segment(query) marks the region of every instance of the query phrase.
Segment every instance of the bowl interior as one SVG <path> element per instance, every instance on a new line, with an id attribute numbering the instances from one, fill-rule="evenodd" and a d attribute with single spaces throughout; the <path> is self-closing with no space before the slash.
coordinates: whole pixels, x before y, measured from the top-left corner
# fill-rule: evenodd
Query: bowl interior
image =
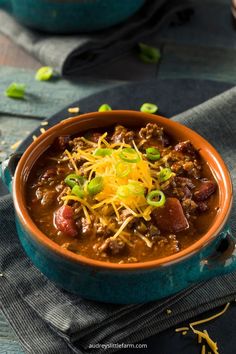
<path id="1" fill-rule="evenodd" d="M 201 249 L 217 235 L 223 227 L 228 217 L 232 203 L 232 186 L 229 173 L 222 159 L 215 149 L 204 139 L 196 133 L 185 126 L 163 117 L 143 113 L 134 111 L 112 111 L 103 113 L 95 112 L 83 115 L 65 120 L 48 130 L 34 141 L 25 152 L 18 165 L 14 179 L 13 190 L 14 202 L 17 214 L 27 231 L 31 234 L 35 241 L 55 252 L 60 255 L 75 261 L 79 261 L 90 265 L 108 268 L 130 269 L 135 268 L 146 268 L 166 264 L 177 261 L 182 258 L 187 257 Z M 143 126 L 149 122 L 158 123 L 165 128 L 166 132 L 180 140 L 191 140 L 195 148 L 199 149 L 200 154 L 210 167 L 214 175 L 219 187 L 219 210 L 214 222 L 206 234 L 196 242 L 189 247 L 178 253 L 171 256 L 152 261 L 129 264 L 120 264 L 108 263 L 91 259 L 75 254 L 64 249 L 52 241 L 40 231 L 31 219 L 27 211 L 24 195 L 26 182 L 32 167 L 41 154 L 50 146 L 56 137 L 63 135 L 80 133 L 90 129 L 108 127 L 117 124 L 122 124 L 129 127 L 134 127 Z"/>

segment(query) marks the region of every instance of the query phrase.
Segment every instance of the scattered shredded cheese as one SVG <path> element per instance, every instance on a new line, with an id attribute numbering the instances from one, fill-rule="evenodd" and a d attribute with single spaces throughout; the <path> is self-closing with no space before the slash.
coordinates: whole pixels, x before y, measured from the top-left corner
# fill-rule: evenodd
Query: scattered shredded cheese
<path id="1" fill-rule="evenodd" d="M 131 246 L 131 248 L 135 246 L 128 240 L 127 239 L 122 233 L 119 235 L 119 238 L 125 242 L 125 243 L 129 245 L 130 248 Z"/>
<path id="2" fill-rule="evenodd" d="M 65 150 L 65 152 L 69 158 L 77 174 L 79 174 L 79 171 L 73 158 L 71 154 L 68 150 Z"/>
<path id="3" fill-rule="evenodd" d="M 93 142 L 83 137 L 79 138 L 87 144 L 93 147 L 96 147 L 97 146 L 96 143 Z"/>
<path id="4" fill-rule="evenodd" d="M 230 303 L 227 303 L 222 311 L 206 319 L 201 320 L 194 322 L 191 323 L 192 326 L 198 325 L 204 323 L 211 321 L 216 318 L 219 317 L 225 313 L 230 305 Z"/>
<path id="5" fill-rule="evenodd" d="M 86 206 L 93 214 L 97 215 L 96 213 L 88 203 L 84 200 L 76 196 L 72 195 L 65 195 L 67 196 L 63 196 L 61 199 L 65 201 L 72 200 L 77 201 Z"/>
<path id="6" fill-rule="evenodd" d="M 37 137 L 36 135 L 33 135 L 32 138 L 34 141 L 38 138 Z"/>
<path id="7" fill-rule="evenodd" d="M 201 331 L 197 330 L 190 324 L 190 327 L 193 332 L 194 333 L 201 336 L 204 340 L 205 339 L 208 345 L 212 350 L 214 354 L 219 354 L 218 349 L 217 343 L 212 340 L 207 334 Z"/>
<path id="8" fill-rule="evenodd" d="M 48 125 L 48 121 L 43 121 L 42 123 L 41 121 L 41 126 L 47 126 Z"/>
<path id="9" fill-rule="evenodd" d="M 190 323 L 188 327 L 175 328 L 175 332 L 182 332 L 182 333 L 191 329 L 193 333 L 197 335 L 198 340 L 198 344 L 201 344 L 203 339 L 204 339 L 209 348 L 211 349 L 213 354 L 219 354 L 217 343 L 212 340 L 206 330 L 201 331 L 194 328 L 194 326 L 202 324 L 211 321 L 225 313 L 230 305 L 230 303 L 227 303 L 223 309 L 223 310 L 216 314 L 208 318 Z M 206 346 L 204 343 L 202 346 L 201 354 L 205 354 L 206 352 Z M 208 354 L 211 354 L 211 352 L 208 352 Z"/>
<path id="10" fill-rule="evenodd" d="M 120 216 L 117 208 L 114 202 L 111 202 L 111 204 L 115 212 L 117 219 L 118 220 L 120 220 Z"/>
<path id="11" fill-rule="evenodd" d="M 16 150 L 19 146 L 21 144 L 22 140 L 20 140 L 11 145 L 11 149 L 13 150 Z"/>
<path id="12" fill-rule="evenodd" d="M 79 113 L 80 109 L 79 107 L 70 107 L 69 109 L 68 107 L 68 112 L 71 113 Z"/>
<path id="13" fill-rule="evenodd" d="M 45 128 L 40 128 L 40 131 L 42 134 L 46 132 Z"/>
<path id="14" fill-rule="evenodd" d="M 82 207 L 83 211 L 88 223 L 91 224 L 91 219 L 89 214 L 85 206 L 83 204 Z"/>
<path id="15" fill-rule="evenodd" d="M 135 234 L 144 241 L 149 248 L 151 248 L 153 244 L 149 239 L 140 233 L 138 232 L 135 233 Z"/>
<path id="16" fill-rule="evenodd" d="M 181 328 L 177 328 L 176 327 L 175 332 L 180 332 L 189 330 L 189 327 L 182 327 Z"/>
<path id="17" fill-rule="evenodd" d="M 123 223 L 116 233 L 115 232 L 114 236 L 111 237 L 111 239 L 114 239 L 118 237 L 123 230 L 129 223 L 133 218 L 132 216 L 131 216 L 127 218 Z"/>

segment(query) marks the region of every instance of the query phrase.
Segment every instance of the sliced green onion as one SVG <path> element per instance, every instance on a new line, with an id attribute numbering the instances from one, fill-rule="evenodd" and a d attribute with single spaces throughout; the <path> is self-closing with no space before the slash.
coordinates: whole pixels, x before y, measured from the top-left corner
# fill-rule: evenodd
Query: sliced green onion
<path id="1" fill-rule="evenodd" d="M 108 148 L 99 148 L 95 150 L 93 154 L 95 156 L 103 156 L 101 157 L 107 156 L 112 154 L 113 150 Z"/>
<path id="2" fill-rule="evenodd" d="M 158 177 L 158 178 L 160 182 L 164 182 L 168 180 L 173 174 L 173 173 L 170 168 L 164 168 L 159 172 Z"/>
<path id="3" fill-rule="evenodd" d="M 11 83 L 5 91 L 5 94 L 7 97 L 20 99 L 24 98 L 25 94 L 25 91 L 26 85 L 24 84 L 13 82 L 15 83 Z"/>
<path id="4" fill-rule="evenodd" d="M 86 180 L 85 177 L 76 175 L 77 174 L 69 174 L 65 179 L 64 181 L 69 187 L 73 188 L 75 185 L 79 185 L 81 187 L 83 186 Z"/>
<path id="5" fill-rule="evenodd" d="M 112 110 L 111 106 L 107 104 L 104 104 L 102 105 L 98 108 L 99 113 L 100 112 L 111 111 Z"/>
<path id="6" fill-rule="evenodd" d="M 77 185 L 74 185 L 71 192 L 72 194 L 77 196 L 82 199 L 83 199 L 83 198 L 85 194 L 85 193 L 81 186 Z"/>
<path id="7" fill-rule="evenodd" d="M 163 206 L 165 204 L 165 200 L 166 200 L 165 196 L 163 192 L 159 190 L 155 190 L 151 192 L 147 195 L 147 203 L 152 206 L 159 207 Z"/>
<path id="8" fill-rule="evenodd" d="M 161 54 L 159 49 L 151 46 L 149 46 L 143 43 L 139 43 L 139 57 L 143 62 L 152 64 L 154 63 L 158 63 L 161 57 Z"/>
<path id="9" fill-rule="evenodd" d="M 149 113 L 153 114 L 157 112 L 158 110 L 158 106 L 154 104 L 150 103 L 145 103 L 140 107 L 140 111 L 144 113 Z"/>
<path id="10" fill-rule="evenodd" d="M 129 181 L 128 186 L 129 189 L 131 194 L 134 195 L 143 195 L 145 191 L 145 190 L 144 186 L 140 183 L 136 181 Z"/>
<path id="11" fill-rule="evenodd" d="M 127 198 L 131 196 L 133 196 L 144 195 L 145 189 L 142 184 L 136 181 L 130 181 L 128 184 L 124 185 L 118 187 L 117 191 L 117 195 L 122 198 Z"/>
<path id="12" fill-rule="evenodd" d="M 44 66 L 40 68 L 39 68 L 36 73 L 35 75 L 35 79 L 39 81 L 47 81 L 51 79 L 53 75 L 53 68 L 48 66 Z"/>
<path id="13" fill-rule="evenodd" d="M 121 185 L 123 186 L 119 186 L 117 189 L 117 195 L 121 198 L 126 198 L 130 196 L 130 191 L 128 187 L 128 185 Z"/>
<path id="14" fill-rule="evenodd" d="M 124 177 L 128 176 L 131 171 L 130 163 L 126 163 L 126 162 L 121 161 L 116 164 L 116 173 L 117 177 L 123 178 Z"/>
<path id="15" fill-rule="evenodd" d="M 158 149 L 154 148 L 150 148 L 152 147 L 146 149 L 146 153 L 147 159 L 152 161 L 156 161 L 160 159 L 160 151 Z"/>
<path id="16" fill-rule="evenodd" d="M 95 195 L 101 192 L 103 188 L 103 178 L 100 176 L 98 176 L 94 178 L 88 183 L 87 188 L 89 194 L 91 195 Z"/>
<path id="17" fill-rule="evenodd" d="M 131 163 L 136 163 L 140 161 L 140 158 L 136 150 L 132 148 L 124 148 L 119 154 L 119 156 L 123 161 Z"/>

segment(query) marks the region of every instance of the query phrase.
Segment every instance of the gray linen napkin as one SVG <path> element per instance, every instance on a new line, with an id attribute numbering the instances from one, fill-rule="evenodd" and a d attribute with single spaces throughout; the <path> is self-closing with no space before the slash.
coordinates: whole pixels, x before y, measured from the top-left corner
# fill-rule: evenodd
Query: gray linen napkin
<path id="1" fill-rule="evenodd" d="M 184 291 L 163 300 L 146 304 L 130 305 L 117 305 L 97 303 L 83 299 L 59 289 L 36 269 L 24 253 L 18 241 L 13 220 L 14 214 L 11 198 L 9 195 L 0 199 L 0 210 L 1 214 L 0 227 L 0 274 L 0 298 L 3 311 L 18 336 L 25 351 L 32 354 L 71 353 L 97 353 L 102 352 L 102 348 L 91 348 L 98 343 L 105 345 L 112 343 L 133 343 L 141 340 L 224 303 L 234 300 L 236 295 L 236 273 L 225 275 L 196 285 Z M 173 118 L 175 120 L 187 125 L 199 133 L 216 146 L 223 157 L 231 172 L 234 186 L 236 185 L 236 119 L 236 87 L 210 100 Z M 235 200 L 231 220 L 236 220 L 236 205 Z M 235 223 L 232 223 L 232 231 L 236 232 Z M 108 348 L 107 352 L 115 351 L 115 348 Z M 172 309 L 171 315 L 167 313 L 167 309 Z"/>
<path id="2" fill-rule="evenodd" d="M 62 75 L 70 75 L 83 73 L 92 67 L 96 67 L 98 64 L 113 60 L 128 50 L 139 41 L 149 36 L 150 34 L 155 32 L 177 12 L 190 8 L 189 0 L 146 0 L 145 4 L 140 11 L 127 21 L 121 24 L 105 30 L 97 32 L 93 34 L 64 35 L 49 35 L 28 29 L 20 24 L 12 17 L 3 11 L 0 11 L 0 31 L 9 37 L 44 64 L 55 67 Z"/>

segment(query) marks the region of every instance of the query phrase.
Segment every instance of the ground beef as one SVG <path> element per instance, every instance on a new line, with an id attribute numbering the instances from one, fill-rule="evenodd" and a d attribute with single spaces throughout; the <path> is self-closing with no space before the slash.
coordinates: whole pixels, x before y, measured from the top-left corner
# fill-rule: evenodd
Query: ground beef
<path id="1" fill-rule="evenodd" d="M 123 141 L 130 144 L 134 138 L 135 137 L 135 133 L 131 130 L 128 131 L 126 128 L 120 125 L 116 126 L 113 134 L 111 138 L 111 142 L 116 143 L 123 142 Z"/>
<path id="2" fill-rule="evenodd" d="M 41 179 L 47 179 L 51 177 L 53 177 L 57 175 L 57 168 L 55 167 L 49 167 L 51 168 L 47 168 L 44 172 L 41 177 Z"/>
<path id="3" fill-rule="evenodd" d="M 95 143 L 98 143 L 99 138 L 102 136 L 102 133 L 97 132 L 93 132 L 89 137 L 89 140 Z"/>
<path id="4" fill-rule="evenodd" d="M 96 235 L 99 236 L 106 237 L 104 238 L 111 236 L 112 232 L 107 226 L 108 225 L 104 225 L 101 223 L 96 223 L 95 222 L 94 227 L 96 231 Z"/>
<path id="5" fill-rule="evenodd" d="M 55 139 L 52 145 L 52 148 L 56 151 L 63 151 L 68 148 L 70 140 L 70 136 L 66 135 L 67 136 L 60 136 Z"/>
<path id="6" fill-rule="evenodd" d="M 108 245 L 108 252 L 114 256 L 119 255 L 124 252 L 126 245 L 123 241 L 119 239 L 114 239 L 116 240 L 111 240 Z"/>
<path id="7" fill-rule="evenodd" d="M 192 156 L 196 156 L 197 152 L 197 151 L 189 140 L 181 142 L 176 145 L 175 145 L 174 149 L 177 151 L 182 152 L 180 153 L 187 154 Z"/>
<path id="8" fill-rule="evenodd" d="M 188 175 L 197 179 L 199 179 L 201 175 L 201 167 L 196 160 L 192 161 L 188 161 L 183 163 L 183 170 L 186 171 Z"/>
<path id="9" fill-rule="evenodd" d="M 155 138 L 162 138 L 163 136 L 163 128 L 158 126 L 157 124 L 152 123 L 148 123 L 146 126 L 146 127 L 141 128 L 139 132 L 139 136 L 143 139 L 150 140 L 148 139 Z"/>
<path id="10" fill-rule="evenodd" d="M 195 184 L 193 183 L 191 179 L 183 177 L 178 177 L 177 175 L 174 179 L 174 181 L 178 187 L 182 187 L 186 186 L 190 189 L 191 189 L 195 188 Z"/>
<path id="11" fill-rule="evenodd" d="M 81 227 L 82 225 L 81 231 L 84 236 L 91 236 L 93 233 L 94 228 L 93 227 L 93 222 L 89 223 L 87 219 L 82 217 L 81 220 Z"/>
<path id="12" fill-rule="evenodd" d="M 77 149 L 82 149 L 87 147 L 87 145 L 85 141 L 80 137 L 77 137 L 70 141 L 69 145 L 72 152 L 79 150 Z"/>
<path id="13" fill-rule="evenodd" d="M 195 212 L 198 207 L 198 206 L 192 199 L 188 198 L 186 198 L 186 199 L 182 201 L 182 206 L 184 211 L 187 216 L 187 214 L 189 215 Z"/>
<path id="14" fill-rule="evenodd" d="M 122 240 L 118 238 L 113 240 L 114 239 L 108 238 L 98 247 L 96 247 L 97 251 L 100 253 L 104 252 L 108 254 L 110 254 L 114 256 L 122 254 L 125 251 L 126 245 Z"/>
<path id="15" fill-rule="evenodd" d="M 208 205 L 204 202 L 200 201 L 202 202 L 198 202 L 197 205 L 197 210 L 201 213 L 203 213 L 209 209 Z"/>
<path id="16" fill-rule="evenodd" d="M 195 187 L 191 180 L 187 178 L 185 178 L 173 176 L 173 177 L 161 185 L 161 188 L 167 196 L 172 197 L 177 197 L 182 200 L 184 199 L 191 198 L 192 194 L 191 189 Z"/>

